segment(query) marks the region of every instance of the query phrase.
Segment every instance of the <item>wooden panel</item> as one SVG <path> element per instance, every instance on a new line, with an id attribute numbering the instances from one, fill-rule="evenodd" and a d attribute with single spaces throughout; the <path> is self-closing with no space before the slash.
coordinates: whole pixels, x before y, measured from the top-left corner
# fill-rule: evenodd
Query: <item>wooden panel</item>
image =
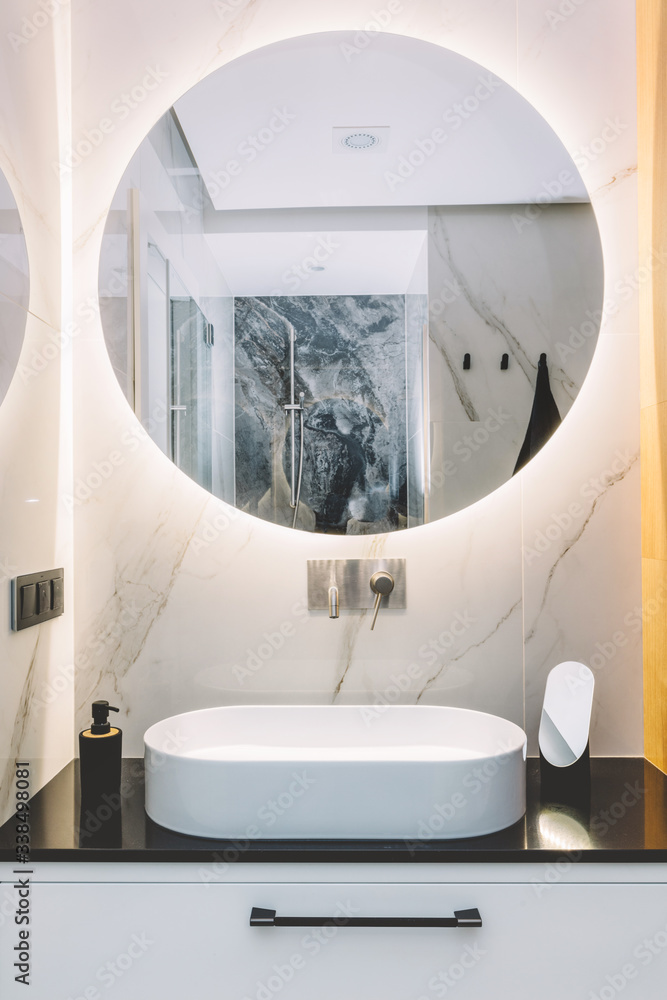
<path id="1" fill-rule="evenodd" d="M 665 446 L 667 439 L 667 401 L 641 409 L 641 470 L 642 536 L 642 556 L 647 559 L 667 560 L 667 519 L 664 514 L 667 509 L 667 450 Z"/>
<path id="2" fill-rule="evenodd" d="M 653 765 L 645 760 L 644 765 L 644 786 L 645 790 L 644 803 L 645 848 L 650 849 L 659 849 L 664 846 L 667 836 L 667 798 L 665 794 L 665 785 L 663 777 Z"/>
<path id="3" fill-rule="evenodd" d="M 639 241 L 640 265 L 652 264 L 640 289 L 642 504 L 642 547 L 643 559 L 645 756 L 667 774 L 667 615 L 664 595 L 667 591 L 667 6 L 663 0 L 637 0 L 638 121 L 639 125 Z"/>
<path id="4" fill-rule="evenodd" d="M 650 279 L 642 282 L 640 287 L 641 375 L 642 408 L 667 400 L 667 76 L 667 6 L 663 0 L 637 0 L 638 142 L 639 210 L 639 263 L 650 270 Z"/>
<path id="5" fill-rule="evenodd" d="M 644 559 L 642 563 L 643 587 L 644 695 L 645 757 L 667 774 L 667 561 Z"/>

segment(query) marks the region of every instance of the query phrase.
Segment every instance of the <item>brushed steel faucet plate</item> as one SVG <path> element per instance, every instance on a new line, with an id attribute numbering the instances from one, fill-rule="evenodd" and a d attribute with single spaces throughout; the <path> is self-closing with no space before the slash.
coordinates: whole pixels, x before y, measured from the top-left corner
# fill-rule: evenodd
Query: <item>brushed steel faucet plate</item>
<path id="1" fill-rule="evenodd" d="M 391 574 L 395 582 L 394 590 L 383 599 L 382 607 L 388 609 L 405 609 L 407 605 L 405 559 L 378 559 L 308 560 L 308 610 L 329 610 L 329 588 L 335 585 L 338 589 L 338 604 L 341 612 L 352 609 L 373 609 L 376 596 L 371 589 L 370 580 L 374 573 L 380 570 L 384 570 Z"/>

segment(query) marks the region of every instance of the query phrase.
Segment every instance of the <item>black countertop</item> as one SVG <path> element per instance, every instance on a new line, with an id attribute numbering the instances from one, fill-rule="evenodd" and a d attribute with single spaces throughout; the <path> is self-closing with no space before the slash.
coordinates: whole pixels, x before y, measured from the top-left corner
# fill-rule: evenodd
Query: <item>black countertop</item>
<path id="1" fill-rule="evenodd" d="M 506 830 L 481 837 L 456 840 L 425 839 L 410 841 L 327 840 L 281 841 L 265 839 L 252 841 L 209 840 L 174 833 L 153 823 L 145 813 L 143 759 L 123 760 L 123 798 L 114 810 L 106 804 L 94 811 L 81 807 L 77 761 L 72 761 L 30 800 L 30 861 L 137 862 L 397 862 L 480 863 L 553 861 L 564 858 L 584 862 L 667 862 L 667 776 L 642 758 L 592 758 L 590 762 L 590 792 L 571 802 L 545 801 L 541 795 L 539 759 L 530 757 L 527 763 L 527 810 L 524 818 Z M 12 818 L 0 828 L 0 861 L 16 861 L 16 818 Z"/>

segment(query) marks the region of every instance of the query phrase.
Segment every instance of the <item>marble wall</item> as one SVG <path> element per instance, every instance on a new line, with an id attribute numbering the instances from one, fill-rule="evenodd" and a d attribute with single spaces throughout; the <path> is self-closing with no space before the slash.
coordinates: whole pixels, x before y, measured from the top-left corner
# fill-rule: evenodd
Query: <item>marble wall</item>
<path id="1" fill-rule="evenodd" d="M 591 748 L 595 754 L 642 752 L 641 638 L 633 611 L 640 604 L 637 442 L 637 299 L 627 278 L 636 270 L 633 10 L 622 0 L 591 0 L 553 25 L 548 1 L 415 2 L 393 15 L 388 28 L 440 43 L 481 62 L 514 86 L 547 118 L 580 163 L 601 232 L 609 305 L 588 379 L 556 435 L 530 465 L 494 494 L 448 517 L 412 531 L 355 539 L 295 532 L 232 511 L 184 480 L 146 440 L 77 516 L 79 649 L 95 651 L 77 683 L 77 717 L 83 720 L 90 697 L 104 694 L 117 699 L 126 717 L 126 752 L 140 752 L 142 728 L 161 716 L 202 705 L 248 701 L 374 701 L 410 663 L 420 667 L 404 696 L 408 700 L 468 705 L 499 712 L 526 726 L 534 752 L 541 694 L 549 667 L 570 656 L 594 664 L 598 687 Z M 76 173 L 77 234 L 92 234 L 76 255 L 77 295 L 87 295 L 95 283 L 95 258 L 104 211 L 132 148 L 167 105 L 214 68 L 253 47 L 295 34 L 341 28 L 363 31 L 373 9 L 355 1 L 275 4 L 257 1 L 212 6 L 195 1 L 185 14 L 176 2 L 138 8 L 84 5 L 75 30 L 75 131 L 97 117 L 114 96 L 141 78 L 147 64 L 161 66 L 165 81 Z M 364 615 L 345 611 L 337 622 L 304 611 L 307 558 L 376 555 L 407 558 L 409 608 L 386 615 L 373 634 Z M 76 460 L 84 469 L 113 446 L 134 423 L 117 394 L 97 323 L 77 343 Z M 97 642 L 131 601 L 134 618 L 116 646 L 95 652 Z M 286 622 L 294 624 L 293 636 L 259 663 L 257 649 Z M 122 63 L 112 57 L 114 36 L 124 48 Z"/>
<path id="2" fill-rule="evenodd" d="M 304 449 L 299 528 L 326 533 L 357 534 L 391 531 L 408 526 L 406 382 L 407 334 L 405 295 L 337 296 L 238 297 L 234 301 L 236 405 L 236 495 L 238 508 L 279 524 L 292 523 L 289 497 L 291 474 L 291 435 L 287 428 L 283 405 L 291 400 L 290 339 L 294 330 L 294 400 L 304 393 Z M 298 455 L 300 440 L 297 421 L 295 440 Z M 416 330 L 419 345 L 422 331 Z"/>
<path id="3" fill-rule="evenodd" d="M 428 510 L 425 506 L 426 482 L 429 471 L 430 439 L 424 436 L 429 423 L 428 411 L 425 407 L 425 367 L 428 363 L 429 346 L 427 342 L 428 328 L 428 296 L 423 293 L 409 292 L 406 296 L 406 341 L 407 433 L 408 478 L 407 487 L 408 509 L 408 527 L 418 526 L 427 519 Z"/>
<path id="4" fill-rule="evenodd" d="M 603 291 L 602 250 L 593 208 L 589 203 L 540 205 L 538 211 L 527 214 L 523 205 L 508 205 L 430 208 L 429 213 L 429 294 L 431 466 L 430 518 L 434 519 L 466 507 L 511 478 L 529 422 L 540 355 L 546 353 L 551 388 L 561 419 L 567 415 L 583 384 L 595 350 L 602 313 Z M 470 369 L 463 370 L 464 353 L 470 353 Z M 508 354 L 508 368 L 501 371 L 501 357 Z"/>
<path id="5" fill-rule="evenodd" d="M 58 177 L 57 162 L 69 131 L 69 8 L 63 8 L 63 15 L 37 29 L 27 22 L 26 5 L 18 0 L 7 0 L 0 11 L 0 165 L 16 201 L 27 246 L 30 280 L 29 301 L 21 292 L 1 304 L 2 320 L 11 312 L 12 330 L 25 328 L 25 337 L 15 334 L 10 356 L 19 363 L 11 381 L 8 369 L 1 371 L 6 393 L 0 409 L 0 650 L 0 820 L 13 812 L 15 759 L 30 761 L 32 790 L 38 789 L 65 765 L 74 753 L 74 667 L 72 597 L 73 559 L 72 530 L 72 346 L 80 329 L 81 317 L 71 310 L 71 176 Z M 64 566 L 66 615 L 18 633 L 10 630 L 10 581 L 15 575 Z"/>
<path id="6" fill-rule="evenodd" d="M 228 702 L 377 700 L 415 663 L 405 700 L 466 705 L 497 712 L 526 725 L 533 753 L 546 671 L 561 659 L 578 658 L 593 665 L 597 684 L 591 746 L 593 754 L 642 753 L 641 607 L 639 549 L 637 273 L 634 6 L 625 0 L 589 0 L 561 14 L 551 0 L 416 0 L 395 5 L 385 29 L 433 41 L 475 59 L 514 86 L 544 115 L 579 162 L 601 230 L 607 309 L 588 378 L 562 426 L 535 460 L 494 494 L 442 520 L 407 532 L 356 538 L 287 533 L 282 528 L 236 512 L 192 483 L 161 454 L 129 409 L 107 356 L 98 313 L 87 315 L 84 304 L 97 301 L 97 265 L 105 216 L 129 157 L 152 125 L 180 95 L 219 65 L 260 45 L 306 32 L 350 29 L 355 59 L 372 43 L 373 4 L 350 0 L 272 2 L 268 0 L 151 0 L 102 4 L 81 0 L 72 11 L 71 118 L 54 106 L 69 91 L 43 82 L 69 64 L 68 5 L 16 53 L 4 33 L 2 147 L 19 195 L 34 276 L 26 350 L 43 345 L 62 322 L 60 298 L 70 279 L 60 266 L 61 241 L 74 247 L 72 301 L 78 324 L 73 346 L 73 386 L 59 362 L 10 396 L 0 410 L 0 468 L 13 471 L 4 492 L 3 551 L 10 562 L 66 562 L 66 496 L 114 454 L 113 474 L 97 477 L 75 508 L 75 616 L 50 626 L 49 639 L 76 627 L 76 727 L 87 721 L 89 700 L 105 696 L 120 706 L 126 754 L 140 754 L 144 727 L 175 711 Z M 14 669 L 3 679 L 4 755 L 29 751 L 31 731 L 54 766 L 72 753 L 71 692 L 55 697 L 47 713 L 30 714 L 33 686 L 72 663 L 71 647 L 48 645 L 45 625 L 39 635 L 10 636 Z M 372 634 L 367 616 L 345 611 L 337 622 L 305 610 L 306 559 L 383 554 L 407 559 L 409 608 L 386 614 Z M 15 431 L 53 405 L 61 415 L 42 438 Z M 25 7 L 14 0 L 2 6 L 3 28 L 20 33 Z M 21 505 L 33 483 L 39 483 L 47 515 L 39 521 Z M 265 660 L 256 652 L 286 622 L 294 627 Z M 73 201 L 73 239 L 59 213 L 70 184 Z M 109 127 L 96 147 L 85 138 L 105 119 Z M 59 438 L 73 403 L 73 437 Z M 75 464 L 67 479 L 67 448 L 72 439 Z"/>

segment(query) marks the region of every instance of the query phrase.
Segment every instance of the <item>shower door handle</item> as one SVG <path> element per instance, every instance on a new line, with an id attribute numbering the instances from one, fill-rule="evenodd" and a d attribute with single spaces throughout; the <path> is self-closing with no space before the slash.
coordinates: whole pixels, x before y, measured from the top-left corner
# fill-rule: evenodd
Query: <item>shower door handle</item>
<path id="1" fill-rule="evenodd" d="M 186 405 L 170 405 L 170 411 L 172 414 L 172 428 L 173 450 L 173 454 L 172 458 L 177 467 L 180 467 L 180 414 L 187 411 Z"/>

